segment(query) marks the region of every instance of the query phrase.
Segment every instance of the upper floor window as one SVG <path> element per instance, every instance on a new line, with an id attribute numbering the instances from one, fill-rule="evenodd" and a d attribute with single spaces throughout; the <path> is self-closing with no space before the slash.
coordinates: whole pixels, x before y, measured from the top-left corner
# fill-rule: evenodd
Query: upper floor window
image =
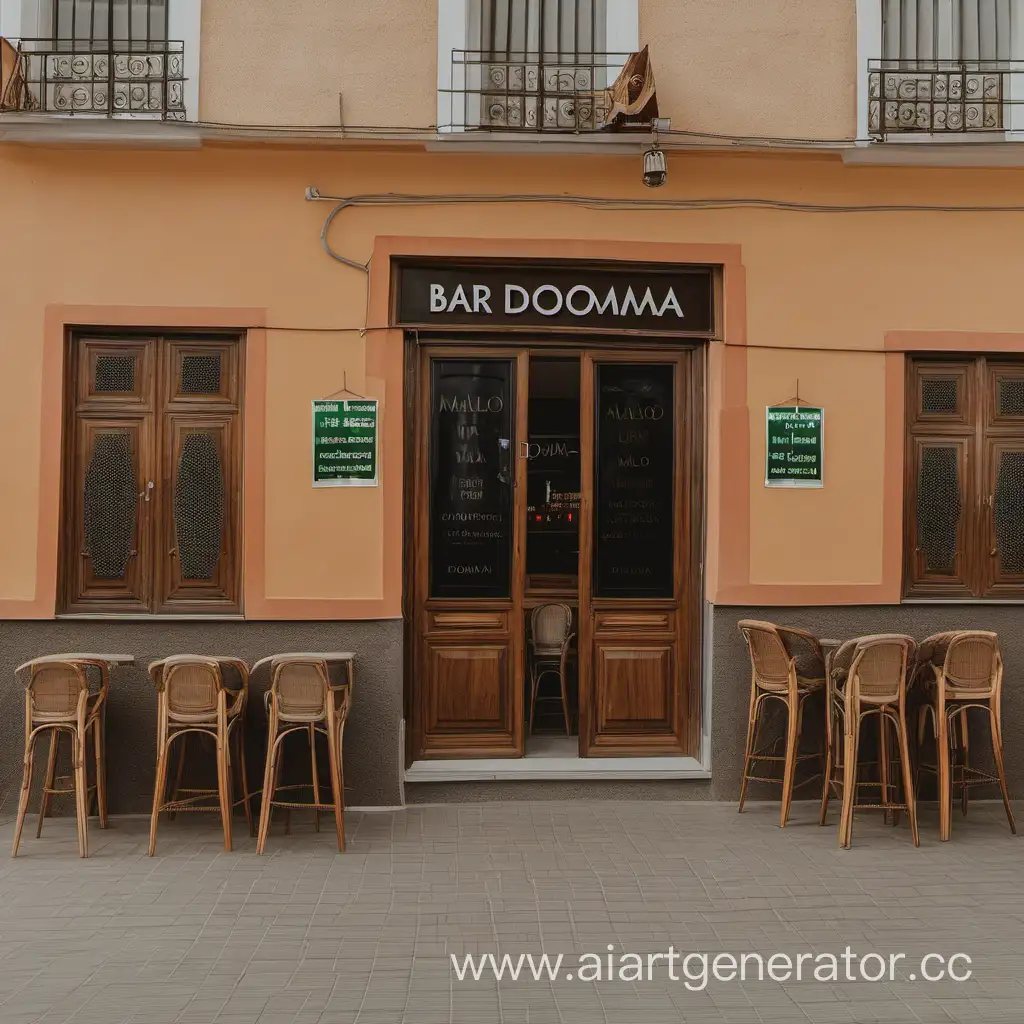
<path id="1" fill-rule="evenodd" d="M 882 58 L 886 61 L 1001 61 L 1010 59 L 1010 21 L 1012 0 L 882 0 Z"/>
<path id="2" fill-rule="evenodd" d="M 1014 127 L 1014 113 L 1024 102 L 1024 76 L 1009 63 L 1014 55 L 1011 17 L 1018 0 L 858 0 L 870 6 L 872 16 L 861 21 L 861 46 L 868 45 L 867 131 L 875 137 L 904 132 L 940 132 L 999 131 Z"/>
<path id="3" fill-rule="evenodd" d="M 84 43 L 91 49 L 106 50 L 111 47 L 131 50 L 144 49 L 151 43 L 164 44 L 167 40 L 168 16 L 167 0 L 53 0 L 53 37 L 59 43 L 74 43 L 78 49 Z"/>
<path id="4" fill-rule="evenodd" d="M 475 0 L 471 7 L 471 20 L 479 23 L 480 50 L 490 57 L 534 62 L 575 63 L 592 59 L 594 55 L 604 51 L 606 8 L 605 0 Z"/>
<path id="5" fill-rule="evenodd" d="M 439 0 L 438 63 L 438 126 L 441 131 L 463 131 L 472 129 L 575 133 L 649 122 L 657 114 L 648 54 L 639 47 L 638 0 Z"/>
<path id="6" fill-rule="evenodd" d="M 905 591 L 908 597 L 1024 597 L 1024 360 L 982 357 L 970 359 L 916 359 L 909 364 L 907 400 L 908 413 L 906 518 Z"/>
<path id="7" fill-rule="evenodd" d="M 0 0 L 0 34 L 6 39 L 0 105 L 1 111 L 154 119 L 184 120 L 187 108 L 194 118 L 198 104 L 198 62 L 199 0 Z"/>

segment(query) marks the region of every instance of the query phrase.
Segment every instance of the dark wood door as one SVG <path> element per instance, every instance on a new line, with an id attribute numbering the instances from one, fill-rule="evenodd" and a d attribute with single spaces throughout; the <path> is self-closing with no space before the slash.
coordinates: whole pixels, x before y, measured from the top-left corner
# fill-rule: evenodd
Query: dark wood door
<path id="1" fill-rule="evenodd" d="M 524 751 L 523 706 L 524 639 L 522 598 L 524 584 L 525 462 L 516 458 L 517 440 L 525 436 L 527 355 L 523 352 L 461 348 L 420 350 L 415 447 L 414 572 L 417 655 L 414 666 L 411 753 L 414 758 L 517 757 Z"/>
<path id="2" fill-rule="evenodd" d="M 582 756 L 698 754 L 700 730 L 697 680 L 699 676 L 700 530 L 697 514 L 702 446 L 700 408 L 700 365 L 694 352 L 653 353 L 593 351 L 583 354 L 581 446 L 583 461 L 580 558 L 580 751 Z"/>

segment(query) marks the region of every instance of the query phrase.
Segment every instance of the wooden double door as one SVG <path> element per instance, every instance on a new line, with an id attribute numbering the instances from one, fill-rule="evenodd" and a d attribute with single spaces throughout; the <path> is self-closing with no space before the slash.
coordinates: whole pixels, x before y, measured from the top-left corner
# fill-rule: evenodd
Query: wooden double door
<path id="1" fill-rule="evenodd" d="M 579 756 L 697 755 L 699 746 L 700 504 L 703 458 L 702 350 L 678 346 L 661 349 L 587 348 L 571 349 L 410 345 L 415 426 L 410 438 L 407 510 L 407 626 L 411 643 L 406 696 L 409 760 L 524 756 L 527 750 L 527 622 L 531 609 L 549 600 L 573 606 L 576 645 Z"/>

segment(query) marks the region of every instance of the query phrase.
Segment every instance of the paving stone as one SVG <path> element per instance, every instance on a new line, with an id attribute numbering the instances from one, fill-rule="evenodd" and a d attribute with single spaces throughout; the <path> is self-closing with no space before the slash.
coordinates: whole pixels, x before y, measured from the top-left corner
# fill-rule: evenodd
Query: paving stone
<path id="1" fill-rule="evenodd" d="M 225 854 L 209 821 L 185 818 L 162 827 L 157 859 L 144 856 L 148 821 L 116 818 L 106 832 L 90 827 L 92 858 L 76 858 L 73 821 L 54 819 L 39 842 L 26 835 L 17 860 L 0 862 L 0 1023 L 5 1024 L 461 1024 L 687 1024 L 884 1024 L 1019 1023 L 1024 1019 L 1024 905 L 1019 840 L 1009 835 L 1000 805 L 978 801 L 967 820 L 955 819 L 952 842 L 938 843 L 934 807 L 922 808 L 922 846 L 914 850 L 906 827 L 889 828 L 867 813 L 857 818 L 851 851 L 837 849 L 835 826 L 819 829 L 815 804 L 797 804 L 788 829 L 778 829 L 775 804 L 754 804 L 739 816 L 734 806 L 690 803 L 504 803 L 421 807 L 379 814 L 349 812 L 346 855 L 296 815 L 292 836 L 272 834 L 266 856 L 256 857 L 253 842 L 236 831 L 236 852 Z M 761 955 L 766 977 L 759 982 L 754 959 L 744 981 L 699 980 L 697 958 L 684 969 L 657 962 L 652 979 L 566 980 L 583 952 L 606 958 L 610 944 L 615 955 L 663 953 Z M 774 981 L 767 975 L 772 954 L 841 956 L 848 945 L 855 953 L 904 954 L 892 980 L 815 979 L 812 959 L 801 980 Z M 564 954 L 561 978 L 457 980 L 449 954 L 541 954 Z M 966 982 L 912 980 L 927 953 L 970 955 L 972 978 Z M 0 826 L 0 844 L 12 838 L 9 823 Z"/>

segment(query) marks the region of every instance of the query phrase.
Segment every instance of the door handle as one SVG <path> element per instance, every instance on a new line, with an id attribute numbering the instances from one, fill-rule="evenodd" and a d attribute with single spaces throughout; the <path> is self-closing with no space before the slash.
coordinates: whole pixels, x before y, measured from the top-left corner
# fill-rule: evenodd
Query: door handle
<path id="1" fill-rule="evenodd" d="M 151 499 L 151 493 L 155 486 L 155 482 L 151 480 L 146 483 L 145 489 L 138 495 L 147 503 L 149 503 Z"/>

